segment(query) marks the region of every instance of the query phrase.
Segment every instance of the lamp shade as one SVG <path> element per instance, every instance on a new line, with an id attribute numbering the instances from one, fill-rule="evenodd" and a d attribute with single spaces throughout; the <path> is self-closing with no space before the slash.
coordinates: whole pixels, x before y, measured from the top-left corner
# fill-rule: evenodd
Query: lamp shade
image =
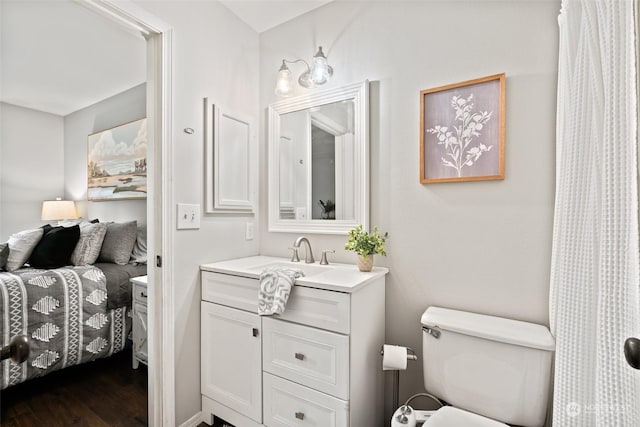
<path id="1" fill-rule="evenodd" d="M 58 200 L 51 200 L 49 201 L 44 201 L 42 207 L 41 219 L 45 221 L 52 220 L 77 219 L 78 217 L 74 201 Z"/>

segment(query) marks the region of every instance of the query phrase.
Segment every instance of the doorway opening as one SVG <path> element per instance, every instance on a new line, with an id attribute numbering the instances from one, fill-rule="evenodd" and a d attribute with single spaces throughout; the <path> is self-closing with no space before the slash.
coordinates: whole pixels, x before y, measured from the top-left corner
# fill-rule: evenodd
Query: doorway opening
<path id="1" fill-rule="evenodd" d="M 172 102 L 171 67 L 172 59 L 172 29 L 166 23 L 134 4 L 107 0 L 97 1 L 90 0 L 81 3 L 95 12 L 111 19 L 128 30 L 142 35 L 147 40 L 147 109 L 148 131 L 148 183 L 147 206 L 148 242 L 148 349 L 149 356 L 148 377 L 149 426 L 172 426 L 175 422 L 174 325 L 171 250 L 173 238 L 171 207 L 173 203 L 171 192 L 172 163 L 169 154 L 172 148 L 172 124 L 171 120 Z"/>

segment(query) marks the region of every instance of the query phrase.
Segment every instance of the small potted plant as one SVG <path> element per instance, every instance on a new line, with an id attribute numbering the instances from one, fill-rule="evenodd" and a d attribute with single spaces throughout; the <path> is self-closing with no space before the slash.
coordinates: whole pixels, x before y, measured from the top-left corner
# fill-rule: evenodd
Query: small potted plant
<path id="1" fill-rule="evenodd" d="M 363 229 L 363 225 L 359 225 L 349 231 L 349 238 L 345 246 L 345 250 L 357 252 L 359 259 L 358 267 L 360 271 L 371 271 L 373 264 L 373 255 L 377 254 L 386 256 L 385 243 L 389 233 L 381 235 L 378 227 L 374 225 L 374 231 L 370 233 Z"/>
<path id="2" fill-rule="evenodd" d="M 322 211 L 321 215 L 323 220 L 324 219 L 335 219 L 335 204 L 332 200 L 328 199 L 326 202 L 322 200 L 319 200 L 319 204 L 321 207 Z"/>

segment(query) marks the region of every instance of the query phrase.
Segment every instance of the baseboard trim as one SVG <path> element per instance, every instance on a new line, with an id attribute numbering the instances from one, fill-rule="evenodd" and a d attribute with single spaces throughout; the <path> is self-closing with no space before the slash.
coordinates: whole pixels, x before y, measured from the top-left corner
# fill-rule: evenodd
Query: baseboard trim
<path id="1" fill-rule="evenodd" d="M 189 419 L 180 425 L 179 427 L 197 427 L 200 423 L 204 422 L 201 411 L 197 413 Z"/>

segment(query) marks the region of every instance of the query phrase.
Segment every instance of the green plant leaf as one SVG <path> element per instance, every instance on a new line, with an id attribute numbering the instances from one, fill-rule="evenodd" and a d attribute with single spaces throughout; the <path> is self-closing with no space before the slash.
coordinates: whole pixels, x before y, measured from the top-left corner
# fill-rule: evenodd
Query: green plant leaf
<path id="1" fill-rule="evenodd" d="M 385 243 L 388 237 L 388 233 L 381 235 L 378 227 L 374 225 L 374 231 L 370 233 L 363 229 L 363 225 L 359 225 L 349 231 L 349 238 L 345 245 L 345 250 L 353 251 L 363 256 L 374 254 L 386 256 Z"/>

